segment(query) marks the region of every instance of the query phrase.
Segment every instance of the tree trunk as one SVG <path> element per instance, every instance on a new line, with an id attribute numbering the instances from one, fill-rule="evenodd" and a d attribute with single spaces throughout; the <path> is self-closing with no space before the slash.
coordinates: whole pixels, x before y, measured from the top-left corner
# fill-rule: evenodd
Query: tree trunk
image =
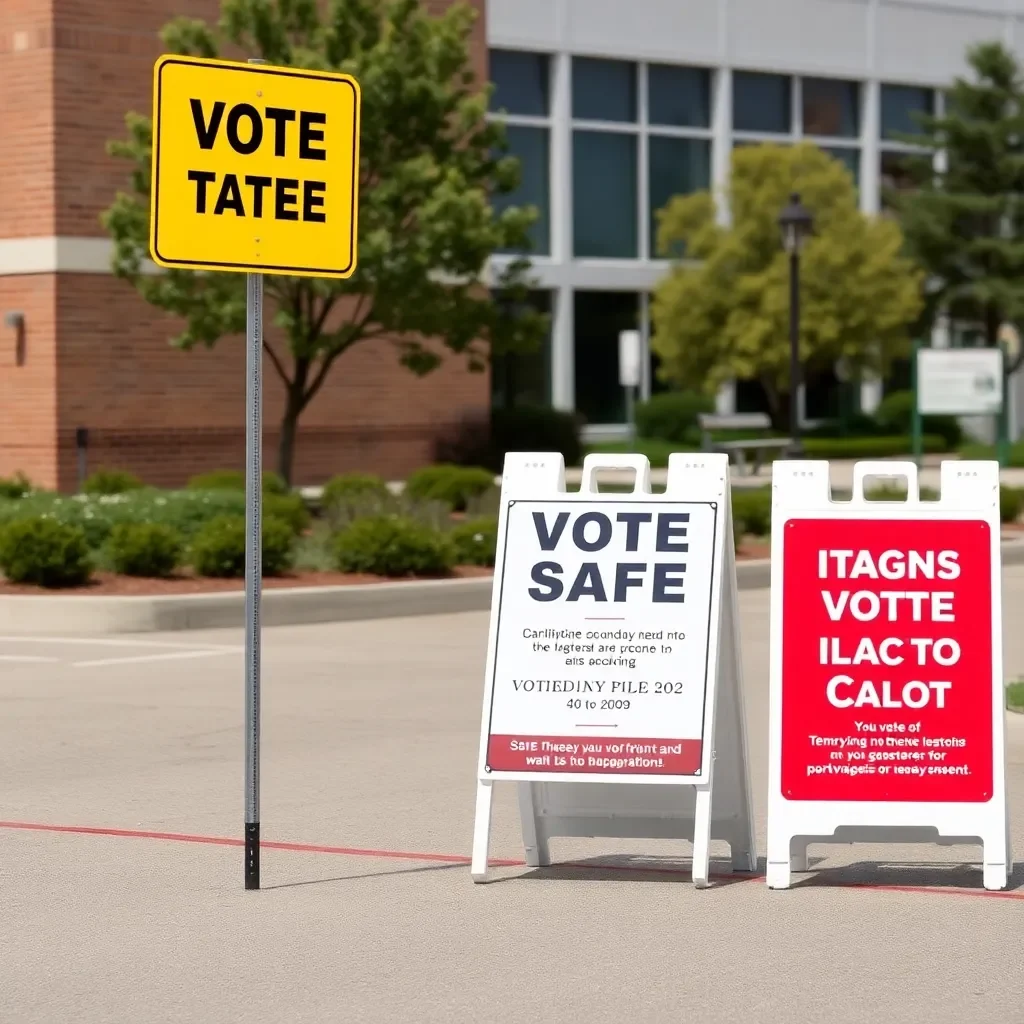
<path id="1" fill-rule="evenodd" d="M 278 471 L 290 488 L 292 482 L 295 446 L 299 416 L 303 407 L 301 397 L 296 395 L 294 391 L 290 386 L 288 393 L 284 413 L 281 421 L 277 463 Z"/>
<path id="2" fill-rule="evenodd" d="M 768 377 L 762 377 L 761 382 L 768 406 L 772 429 L 778 432 L 785 433 L 789 432 L 789 410 L 788 395 L 780 393 L 773 380 Z"/>

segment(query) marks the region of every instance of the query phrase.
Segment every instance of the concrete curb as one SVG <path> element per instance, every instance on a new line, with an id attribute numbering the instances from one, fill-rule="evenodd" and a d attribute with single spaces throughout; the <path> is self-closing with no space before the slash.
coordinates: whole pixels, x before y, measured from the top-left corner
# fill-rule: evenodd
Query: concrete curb
<path id="1" fill-rule="evenodd" d="M 3 632 L 12 635 L 52 635 L 59 632 L 80 635 L 108 635 L 143 632 L 242 627 L 244 620 L 244 592 L 172 596 L 95 597 L 59 595 L 29 596 L 0 595 L 0 620 Z M 262 624 L 275 626 L 416 616 L 490 610 L 492 590 L 492 577 L 470 579 L 264 590 L 262 605 Z M 765 589 L 770 585 L 770 560 L 760 559 L 737 563 L 739 590 Z M 1024 540 L 1002 544 L 1003 565 L 1024 563 Z"/>

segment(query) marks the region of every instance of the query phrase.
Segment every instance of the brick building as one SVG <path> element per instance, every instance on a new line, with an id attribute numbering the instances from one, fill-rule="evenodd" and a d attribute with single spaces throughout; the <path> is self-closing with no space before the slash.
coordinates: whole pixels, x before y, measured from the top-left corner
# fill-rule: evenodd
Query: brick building
<path id="1" fill-rule="evenodd" d="M 123 136 L 125 111 L 150 112 L 152 64 L 161 51 L 158 30 L 175 15 L 216 20 L 219 0 L 0 0 L 0 476 L 23 470 L 39 485 L 72 490 L 76 477 L 75 431 L 89 429 L 89 464 L 126 468 L 157 484 L 177 484 L 196 471 L 244 465 L 244 345 L 241 339 L 225 339 L 212 351 L 181 352 L 168 345 L 177 323 L 143 302 L 132 288 L 109 273 L 111 247 L 98 218 L 127 180 L 125 165 L 106 156 L 106 141 Z M 488 375 L 469 373 L 457 356 L 423 380 L 402 369 L 389 346 L 367 343 L 344 355 L 301 421 L 295 469 L 296 483 L 316 482 L 335 472 L 360 468 L 396 476 L 430 460 L 435 434 L 465 413 L 488 407 Z M 272 367 L 265 365 L 265 438 L 267 466 L 273 465 L 283 393 Z M 475 64 L 483 72 L 486 59 L 482 0 L 477 1 L 481 14 L 474 43 Z"/>

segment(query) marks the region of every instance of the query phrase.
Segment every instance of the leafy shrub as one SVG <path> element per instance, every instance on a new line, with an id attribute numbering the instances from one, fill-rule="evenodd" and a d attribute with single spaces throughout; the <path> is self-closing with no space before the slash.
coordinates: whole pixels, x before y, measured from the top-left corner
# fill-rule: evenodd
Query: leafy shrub
<path id="1" fill-rule="evenodd" d="M 449 571 L 454 562 L 454 550 L 447 537 L 441 533 L 411 519 L 403 517 L 382 516 L 357 520 L 335 536 L 333 544 L 334 561 L 340 572 L 369 573 L 389 577 L 441 575 Z"/>
<path id="2" fill-rule="evenodd" d="M 1005 523 L 1013 523 L 1017 521 L 1024 509 L 1024 493 L 1023 491 L 1003 485 L 1000 488 L 1000 522 Z"/>
<path id="3" fill-rule="evenodd" d="M 83 493 L 93 495 L 117 495 L 141 489 L 145 486 L 140 478 L 126 471 L 101 468 L 90 474 L 81 487 Z"/>
<path id="4" fill-rule="evenodd" d="M 238 470 L 217 470 L 190 478 L 186 485 L 189 490 L 212 490 L 245 491 L 245 472 Z M 271 494 L 284 495 L 289 493 L 289 487 L 278 473 L 265 470 L 262 475 L 264 497 Z"/>
<path id="5" fill-rule="evenodd" d="M 771 487 L 761 487 L 757 488 L 732 488 L 732 508 L 734 523 L 734 532 L 737 537 L 747 534 L 762 537 L 770 535 L 772 495 Z"/>
<path id="6" fill-rule="evenodd" d="M 455 563 L 459 565 L 473 565 L 494 567 L 495 562 L 498 526 L 497 517 L 484 517 L 464 522 L 452 529 L 449 536 L 454 550 Z"/>
<path id="7" fill-rule="evenodd" d="M 821 438 L 809 437 L 803 439 L 803 447 L 805 455 L 810 458 L 823 459 L 859 459 L 882 458 L 901 455 L 908 455 L 911 451 L 911 440 L 909 436 L 877 436 L 872 437 Z M 922 439 L 922 450 L 926 453 L 941 453 L 947 451 L 947 445 L 943 438 L 936 435 L 925 434 Z"/>
<path id="8" fill-rule="evenodd" d="M 491 409 L 490 414 L 479 414 L 466 418 L 452 431 L 440 438 L 435 446 L 435 457 L 439 463 L 484 467 L 496 474 L 502 471 L 506 452 L 514 451 L 559 452 L 568 466 L 579 465 L 583 452 L 581 437 L 582 418 L 576 413 L 534 404 Z"/>
<path id="9" fill-rule="evenodd" d="M 23 517 L 44 515 L 59 522 L 81 527 L 91 548 L 100 548 L 106 541 L 117 523 L 140 522 L 158 523 L 174 527 L 188 538 L 206 522 L 225 514 L 244 515 L 244 495 L 238 492 L 226 491 L 160 491 L 148 489 L 113 495 L 84 495 L 64 496 L 57 494 L 35 492 L 17 500 L 0 500 L 0 523 Z"/>
<path id="10" fill-rule="evenodd" d="M 882 432 L 893 434 L 905 434 L 909 436 L 912 430 L 914 403 L 913 391 L 908 390 L 898 390 L 890 393 L 883 398 L 875 412 L 874 417 Z M 943 451 L 955 450 L 962 442 L 962 429 L 956 417 L 935 415 L 922 417 L 922 433 L 940 436 L 944 441 Z"/>
<path id="11" fill-rule="evenodd" d="M 690 392 L 668 392 L 654 395 L 648 400 L 638 403 L 635 414 L 637 433 L 642 437 L 684 444 L 697 444 L 701 438 L 697 419 L 700 414 L 713 412 L 715 404 L 712 397 Z"/>
<path id="12" fill-rule="evenodd" d="M 12 500 L 21 498 L 32 492 L 33 488 L 31 483 L 23 473 L 19 472 L 12 477 L 8 478 L 0 478 L 0 498 Z"/>
<path id="13" fill-rule="evenodd" d="M 494 476 L 489 470 L 477 467 L 465 467 L 448 464 L 441 464 L 422 468 L 411 475 L 406 482 L 405 493 L 412 501 L 431 501 L 442 502 L 455 511 L 465 511 L 469 501 L 482 495 L 495 486 Z"/>
<path id="14" fill-rule="evenodd" d="M 184 549 L 184 542 L 180 532 L 166 525 L 149 523 L 122 523 L 113 527 L 108 543 L 108 547 L 111 563 L 116 572 L 130 576 L 160 578 L 170 576 L 181 563 Z"/>
<path id="15" fill-rule="evenodd" d="M 0 568 L 9 581 L 16 583 L 28 583 L 50 588 L 78 586 L 87 582 L 92 572 L 88 545 L 84 532 L 79 528 L 44 517 L 27 517 L 6 523 L 0 530 Z"/>
<path id="16" fill-rule="evenodd" d="M 262 510 L 265 519 L 273 518 L 278 519 L 287 524 L 295 535 L 299 536 L 309 528 L 311 521 L 311 515 L 301 495 L 296 493 L 279 494 L 267 492 L 263 497 Z"/>
<path id="17" fill-rule="evenodd" d="M 392 494 L 383 478 L 372 474 L 358 473 L 349 473 L 334 476 L 324 485 L 321 502 L 325 509 L 344 502 L 360 501 L 367 498 L 386 501 Z"/>
<path id="18" fill-rule="evenodd" d="M 210 577 L 242 577 L 245 570 L 246 522 L 243 516 L 223 516 L 206 523 L 197 533 L 192 543 L 191 554 L 192 565 L 198 575 Z M 262 573 L 266 576 L 282 575 L 290 567 L 296 536 L 288 524 L 269 516 L 262 523 Z"/>

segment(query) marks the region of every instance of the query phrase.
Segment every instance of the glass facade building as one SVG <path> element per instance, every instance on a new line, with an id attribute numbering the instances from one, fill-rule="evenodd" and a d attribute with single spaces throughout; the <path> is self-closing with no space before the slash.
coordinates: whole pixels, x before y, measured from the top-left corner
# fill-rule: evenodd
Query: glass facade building
<path id="1" fill-rule="evenodd" d="M 658 249 L 656 213 L 674 195 L 725 186 L 732 148 L 763 142 L 812 141 L 848 167 L 865 214 L 884 213 L 886 190 L 901 186 L 900 160 L 913 145 L 904 138 L 917 130 L 917 114 L 941 111 L 943 88 L 961 70 L 967 44 L 1016 32 L 1024 47 L 1024 19 L 1007 14 L 1002 0 L 962 0 L 956 7 L 918 0 L 635 0 L 488 0 L 490 75 L 495 86 L 491 115 L 506 120 L 510 149 L 523 163 L 521 187 L 503 203 L 532 203 L 539 211 L 531 252 L 540 300 L 552 315 L 552 336 L 542 352 L 518 359 L 545 363 L 521 374 L 524 380 L 546 381 L 550 403 L 583 413 L 593 433 L 613 432 L 623 423 L 624 409 L 617 377 L 617 334 L 624 328 L 639 328 L 645 340 L 650 333 L 649 294 L 669 265 Z M 828 414 L 835 381 L 819 381 L 803 406 L 808 419 Z M 740 382 L 719 395 L 722 410 L 756 405 L 756 390 Z M 880 385 L 862 386 L 861 404 L 870 409 L 878 400 Z M 651 366 L 640 389 L 645 397 L 660 387 Z M 515 401 L 506 384 L 501 401 Z"/>

